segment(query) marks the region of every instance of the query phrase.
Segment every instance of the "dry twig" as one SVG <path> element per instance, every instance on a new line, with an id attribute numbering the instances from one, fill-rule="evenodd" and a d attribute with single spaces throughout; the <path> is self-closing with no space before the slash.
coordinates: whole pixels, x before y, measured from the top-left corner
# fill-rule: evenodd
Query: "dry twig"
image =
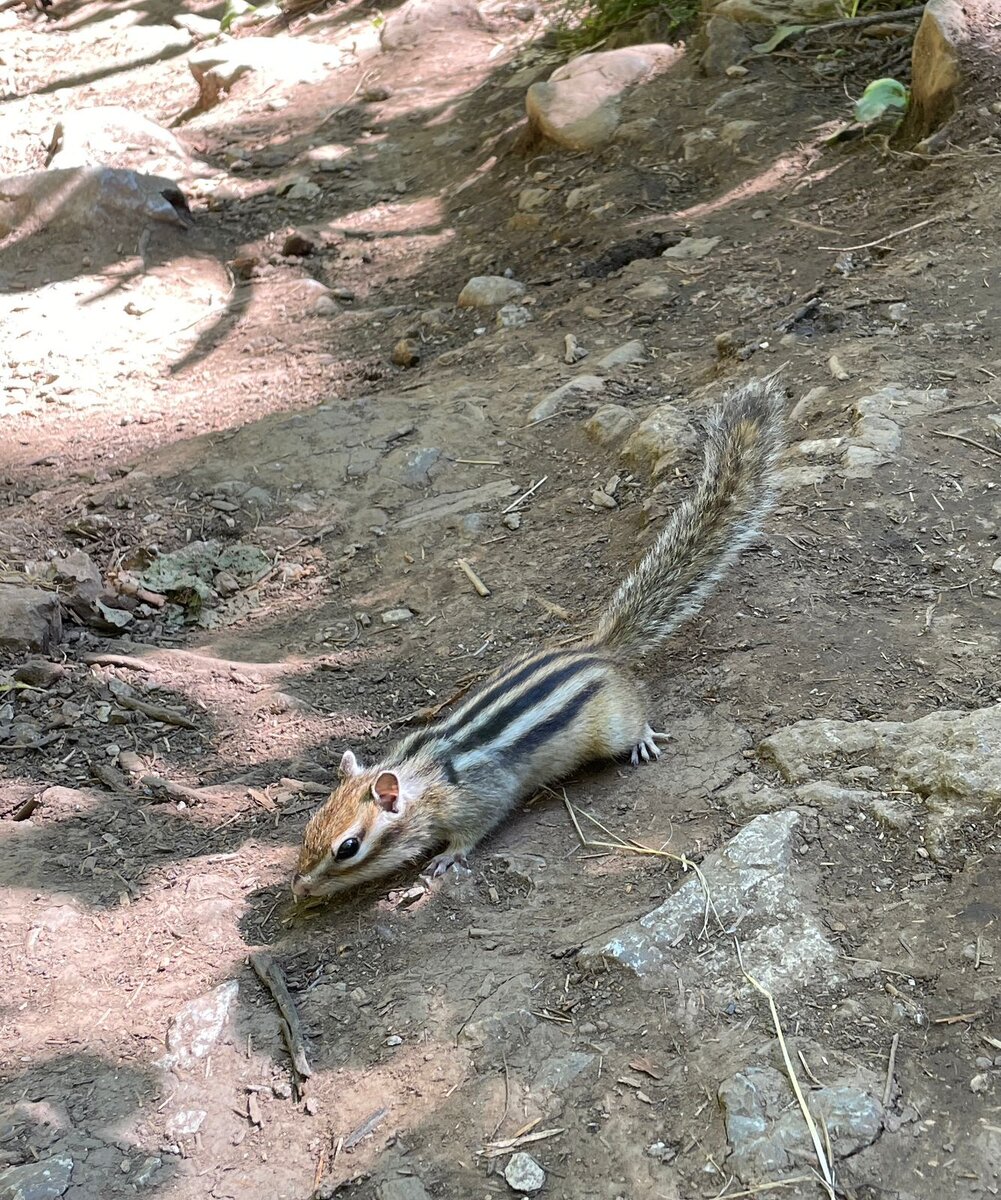
<path id="1" fill-rule="evenodd" d="M 306 1054 L 304 1037 L 300 1020 L 281 971 L 270 955 L 262 952 L 250 954 L 250 963 L 261 981 L 271 993 L 281 1015 L 281 1029 L 290 1054 L 295 1072 L 303 1079 L 307 1079 L 313 1074 Z"/>
<path id="2" fill-rule="evenodd" d="M 136 711 L 152 720 L 192 730 L 197 730 L 197 724 L 178 711 L 167 707 L 153 704 L 132 697 L 115 695 L 114 702 L 121 707 Z"/>
<path id="3" fill-rule="evenodd" d="M 932 435 L 958 441 L 976 448 L 982 451 L 996 456 L 1001 458 L 1001 451 L 970 438 L 963 435 L 942 431 L 936 431 L 932 430 Z"/>
<path id="4" fill-rule="evenodd" d="M 934 223 L 947 219 L 946 215 L 942 214 L 928 218 L 884 236 L 861 244 L 837 247 L 831 246 L 819 246 L 818 251 L 849 252 L 873 248 Z"/>
<path id="5" fill-rule="evenodd" d="M 745 978 L 767 1001 L 789 1081 L 807 1126 L 818 1162 L 823 1186 L 832 1200 L 837 1200 L 837 1192 L 833 1172 L 828 1154 L 822 1146 L 818 1129 L 803 1093 L 790 1056 L 776 1005 L 772 993 L 754 978 L 744 966 L 739 940 L 734 936 L 734 944 L 740 969 Z"/>
<path id="6" fill-rule="evenodd" d="M 483 582 L 473 569 L 471 565 L 463 558 L 459 558 L 456 564 L 468 579 L 479 596 L 484 598 L 490 595 L 490 590 Z"/>

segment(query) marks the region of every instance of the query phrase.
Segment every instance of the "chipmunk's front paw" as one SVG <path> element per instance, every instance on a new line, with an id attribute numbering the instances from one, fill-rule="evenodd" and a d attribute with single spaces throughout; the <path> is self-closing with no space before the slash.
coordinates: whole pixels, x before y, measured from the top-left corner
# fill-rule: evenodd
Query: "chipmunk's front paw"
<path id="1" fill-rule="evenodd" d="M 649 762 L 656 761 L 659 757 L 661 752 L 655 740 L 659 738 L 666 740 L 668 735 L 656 732 L 648 725 L 645 729 L 640 740 L 631 752 L 631 762 L 634 766 L 638 766 L 640 762 Z"/>
<path id="2" fill-rule="evenodd" d="M 436 879 L 452 869 L 458 874 L 469 871 L 469 867 L 465 852 L 453 852 L 447 851 L 432 859 L 424 873 L 432 879 Z"/>

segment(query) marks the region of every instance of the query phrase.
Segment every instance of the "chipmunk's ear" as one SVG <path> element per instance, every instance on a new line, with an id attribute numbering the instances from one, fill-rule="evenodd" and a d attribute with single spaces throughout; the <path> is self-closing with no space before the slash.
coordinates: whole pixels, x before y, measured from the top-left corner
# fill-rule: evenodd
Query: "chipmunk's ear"
<path id="1" fill-rule="evenodd" d="M 372 784 L 372 795 L 377 804 L 385 811 L 391 813 L 397 813 L 401 811 L 404 799 L 402 792 L 400 779 L 396 773 L 389 771 L 383 771 Z"/>
<path id="2" fill-rule="evenodd" d="M 356 775 L 361 774 L 363 770 L 354 753 L 350 750 L 346 750 L 343 754 L 338 769 L 342 778 L 347 778 Z"/>

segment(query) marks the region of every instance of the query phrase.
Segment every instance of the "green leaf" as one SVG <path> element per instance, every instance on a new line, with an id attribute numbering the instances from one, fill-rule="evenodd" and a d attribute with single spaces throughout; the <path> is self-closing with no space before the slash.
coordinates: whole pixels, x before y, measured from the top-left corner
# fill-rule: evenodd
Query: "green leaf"
<path id="1" fill-rule="evenodd" d="M 870 83 L 854 106 L 855 117 L 859 123 L 868 124 L 888 114 L 901 114 L 907 109 L 909 102 L 909 93 L 907 88 L 897 80 L 890 78 L 882 78 Z"/>
<path id="2" fill-rule="evenodd" d="M 227 0 L 223 15 L 220 22 L 220 28 L 222 32 L 227 32 L 236 19 L 240 16 L 256 11 L 256 6 L 245 0 Z"/>
<path id="3" fill-rule="evenodd" d="M 755 44 L 752 48 L 756 53 L 767 54 L 778 48 L 791 37 L 804 31 L 807 27 L 801 24 L 783 25 L 778 26 L 772 36 L 766 42 Z"/>

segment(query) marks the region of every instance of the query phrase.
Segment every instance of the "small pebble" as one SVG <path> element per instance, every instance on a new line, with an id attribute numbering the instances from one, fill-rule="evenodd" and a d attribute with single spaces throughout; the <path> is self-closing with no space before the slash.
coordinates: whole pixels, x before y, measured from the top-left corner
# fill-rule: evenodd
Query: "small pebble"
<path id="1" fill-rule="evenodd" d="M 395 1047 L 401 1045 L 403 1041 L 402 1037 L 398 1035 L 391 1035 L 385 1039 L 385 1045 L 388 1047 Z"/>
<path id="2" fill-rule="evenodd" d="M 517 1152 L 512 1156 L 504 1170 L 504 1177 L 509 1186 L 516 1191 L 530 1194 L 538 1192 L 544 1186 L 546 1178 L 545 1172 L 538 1162 L 530 1155 L 524 1152 Z"/>
<path id="3" fill-rule="evenodd" d="M 522 519 L 520 514 L 516 512 L 512 512 L 504 515 L 502 524 L 503 523 L 505 527 L 513 531 L 520 528 Z"/>

